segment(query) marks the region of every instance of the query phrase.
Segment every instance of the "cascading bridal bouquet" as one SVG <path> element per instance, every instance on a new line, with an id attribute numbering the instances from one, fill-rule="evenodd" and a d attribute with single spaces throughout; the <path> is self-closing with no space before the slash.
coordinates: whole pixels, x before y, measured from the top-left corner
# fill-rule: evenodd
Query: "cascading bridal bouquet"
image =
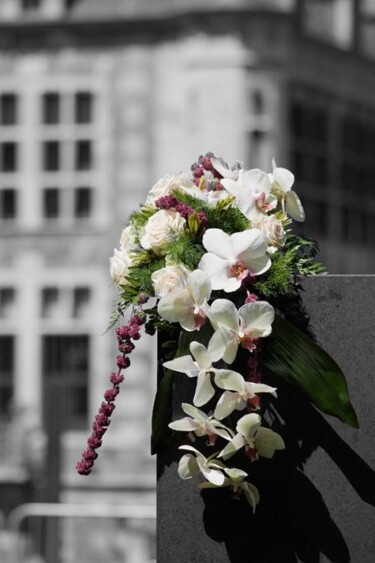
<path id="1" fill-rule="evenodd" d="M 191 173 L 161 178 L 151 189 L 145 203 L 131 215 L 130 222 L 121 235 L 121 246 L 110 259 L 111 277 L 122 291 L 112 320 L 111 327 L 131 308 L 130 320 L 116 329 L 118 344 L 117 371 L 109 375 L 112 387 L 106 391 L 81 460 L 77 464 L 78 474 L 90 474 L 115 406 L 114 402 L 124 378 L 121 372 L 130 365 L 129 355 L 140 336 L 141 326 L 151 335 L 158 330 L 163 336 L 162 350 L 164 371 L 156 395 L 153 414 L 152 447 L 154 453 L 177 444 L 182 452 L 178 468 L 180 477 L 187 480 L 201 473 L 200 488 L 227 488 L 236 499 L 243 493 L 254 510 L 259 500 L 259 491 L 251 481 L 251 463 L 260 457 L 272 458 L 277 451 L 285 448 L 284 439 L 262 420 L 267 396 L 276 397 L 277 389 L 261 380 L 262 366 L 287 382 L 297 387 L 323 412 L 336 416 L 353 427 L 358 427 L 356 415 L 349 399 L 345 377 L 336 363 L 308 336 L 288 320 L 288 308 L 298 306 L 299 276 L 324 273 L 324 269 L 315 259 L 317 243 L 293 234 L 290 228 L 292 220 L 304 221 L 304 211 L 299 198 L 293 190 L 294 175 L 289 171 L 274 164 L 271 174 L 258 169 L 245 170 L 239 162 L 230 169 L 222 159 L 208 153 L 191 166 Z M 181 403 L 182 418 L 170 420 L 171 394 L 176 373 L 186 375 L 196 383 L 192 401 Z M 149 308 L 144 307 L 151 297 L 157 302 Z"/>

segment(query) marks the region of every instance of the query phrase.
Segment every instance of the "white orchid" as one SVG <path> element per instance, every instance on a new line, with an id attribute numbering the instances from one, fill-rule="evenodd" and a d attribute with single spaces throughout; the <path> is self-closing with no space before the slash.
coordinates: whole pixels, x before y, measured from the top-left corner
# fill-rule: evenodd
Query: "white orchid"
<path id="1" fill-rule="evenodd" d="M 211 282 L 205 273 L 201 270 L 195 270 L 187 275 L 185 287 L 167 294 L 159 301 L 158 308 L 158 312 L 160 316 L 169 322 L 178 322 L 184 330 L 189 331 L 199 330 L 205 321 L 208 308 L 208 301 L 211 295 Z"/>
<path id="2" fill-rule="evenodd" d="M 211 160 L 212 164 L 215 169 L 223 178 L 230 179 L 236 181 L 238 178 L 241 167 L 242 169 L 242 164 L 237 161 L 235 167 L 234 165 L 231 169 L 221 157 L 217 158 L 212 156 Z"/>
<path id="3" fill-rule="evenodd" d="M 165 368 L 185 374 L 189 377 L 197 377 L 197 384 L 193 401 L 194 405 L 199 407 L 207 403 L 215 395 L 215 390 L 211 382 L 211 374 L 215 372 L 215 368 L 211 364 L 221 359 L 221 350 L 215 349 L 209 342 L 208 349 L 200 343 L 195 341 L 190 344 L 190 350 L 194 360 L 189 354 L 164 363 Z"/>
<path id="4" fill-rule="evenodd" d="M 198 268 L 202 269 L 211 279 L 213 290 L 223 290 L 227 292 L 233 292 L 240 288 L 242 282 L 247 276 L 259 275 L 267 271 L 271 267 L 271 262 L 266 253 L 267 247 L 267 242 L 265 236 L 257 229 L 250 229 L 229 235 L 220 229 L 214 228 L 206 230 L 202 240 L 204 246 L 208 252 L 201 258 Z"/>
<path id="5" fill-rule="evenodd" d="M 221 457 L 226 460 L 232 456 L 243 447 L 245 447 L 245 454 L 253 460 L 255 460 L 260 456 L 267 458 L 272 458 L 276 450 L 280 450 L 285 449 L 285 445 L 281 436 L 270 429 L 261 426 L 261 418 L 258 414 L 252 413 L 244 416 L 239 420 L 236 427 L 237 433 L 233 438 L 220 453 L 218 457 Z"/>
<path id="6" fill-rule="evenodd" d="M 193 453 L 185 454 L 180 460 L 178 468 L 179 476 L 183 479 L 190 479 L 197 475 L 201 472 L 208 481 L 214 485 L 219 486 L 223 485 L 225 477 L 222 471 L 226 466 L 220 461 L 216 459 L 216 453 L 207 458 L 195 448 L 188 445 L 183 445 L 179 449 L 188 451 Z"/>
<path id="7" fill-rule="evenodd" d="M 232 487 L 232 494 L 233 498 L 239 499 L 242 492 L 252 508 L 254 513 L 257 504 L 259 503 L 260 497 L 258 489 L 251 483 L 244 479 L 249 475 L 244 471 L 237 468 L 225 468 L 224 471 L 228 476 L 224 478 L 224 483 L 221 485 L 216 485 L 211 482 L 207 481 L 200 484 L 200 488 L 203 488 Z"/>
<path id="8" fill-rule="evenodd" d="M 235 410 L 241 411 L 248 405 L 254 409 L 258 409 L 260 400 L 258 396 L 259 393 L 269 393 L 276 397 L 276 389 L 264 384 L 249 382 L 245 381 L 242 375 L 234 371 L 228 370 L 220 370 L 215 377 L 215 384 L 226 391 L 221 395 L 214 412 L 214 417 L 219 420 L 227 417 Z"/>
<path id="9" fill-rule="evenodd" d="M 248 171 L 240 170 L 237 182 L 230 178 L 221 179 L 221 183 L 228 192 L 236 198 L 236 205 L 245 216 L 252 221 L 273 209 L 277 206 L 277 198 L 271 192 L 271 181 L 267 173 L 259 169 L 253 169 Z"/>
<path id="10" fill-rule="evenodd" d="M 236 357 L 238 346 L 241 345 L 250 351 L 256 348 L 255 341 L 259 338 L 265 337 L 271 334 L 272 330 L 272 325 L 275 314 L 274 308 L 268 302 L 262 301 L 256 301 L 245 303 L 238 311 L 233 302 L 225 299 L 216 299 L 212 304 L 210 309 L 209 316 L 210 321 L 214 328 L 215 332 L 210 341 L 210 345 L 211 349 L 217 351 L 228 364 L 232 363 Z"/>
<path id="11" fill-rule="evenodd" d="M 229 441 L 233 436 L 232 431 L 212 416 L 208 416 L 201 410 L 187 403 L 182 403 L 182 410 L 189 416 L 172 422 L 169 425 L 170 428 L 177 431 L 192 432 L 198 437 L 207 436 L 211 445 L 214 445 L 218 435 Z"/>
<path id="12" fill-rule="evenodd" d="M 272 191 L 276 196 L 281 198 L 283 209 L 285 209 L 286 213 L 295 220 L 301 222 L 305 220 L 305 213 L 301 202 L 297 194 L 291 189 L 294 183 L 294 174 L 285 168 L 277 167 L 275 160 L 273 160 L 272 163 L 273 170 L 269 177 L 272 183 Z"/>

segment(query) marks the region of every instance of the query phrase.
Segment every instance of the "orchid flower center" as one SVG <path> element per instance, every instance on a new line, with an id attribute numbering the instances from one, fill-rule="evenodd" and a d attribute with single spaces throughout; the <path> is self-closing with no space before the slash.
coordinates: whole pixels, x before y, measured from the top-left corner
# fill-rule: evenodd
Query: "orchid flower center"
<path id="1" fill-rule="evenodd" d="M 196 330 L 200 330 L 201 327 L 205 324 L 206 316 L 205 312 L 199 307 L 197 305 L 194 310 L 194 314 L 195 326 Z"/>
<path id="2" fill-rule="evenodd" d="M 232 276 L 237 278 L 238 280 L 242 280 L 246 278 L 250 273 L 248 269 L 246 267 L 243 261 L 239 260 L 238 259 L 235 263 L 231 264 L 229 268 L 229 272 Z"/>
<path id="3" fill-rule="evenodd" d="M 246 445 L 245 448 L 245 454 L 251 461 L 255 461 L 258 460 L 259 456 L 256 448 L 252 448 L 248 445 Z"/>

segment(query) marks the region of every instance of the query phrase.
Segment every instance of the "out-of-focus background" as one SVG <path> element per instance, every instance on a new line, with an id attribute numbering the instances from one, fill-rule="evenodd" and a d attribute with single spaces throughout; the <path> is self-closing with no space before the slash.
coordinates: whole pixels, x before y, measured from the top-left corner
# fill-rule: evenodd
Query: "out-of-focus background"
<path id="1" fill-rule="evenodd" d="M 98 461 L 90 478 L 77 476 L 74 469 L 90 431 L 90 425 L 115 364 L 116 344 L 113 333 L 104 334 L 117 293 L 110 280 L 108 262 L 131 210 L 137 207 L 160 176 L 188 170 L 199 154 L 211 151 L 233 164 L 235 160 L 270 171 L 272 158 L 296 174 L 296 187 L 308 216 L 299 230 L 319 240 L 322 258 L 331 273 L 371 273 L 375 271 L 375 3 L 371 0 L 75 0 L 0 0 L 0 561 L 6 563 L 147 563 L 155 560 L 155 462 L 149 454 L 151 408 L 156 381 L 154 340 L 145 336 L 139 342 Z"/>

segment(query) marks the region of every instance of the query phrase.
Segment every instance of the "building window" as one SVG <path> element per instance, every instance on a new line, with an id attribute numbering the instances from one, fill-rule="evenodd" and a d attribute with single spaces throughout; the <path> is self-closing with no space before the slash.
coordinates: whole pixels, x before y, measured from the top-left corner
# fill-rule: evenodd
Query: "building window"
<path id="1" fill-rule="evenodd" d="M 92 165 L 92 145 L 91 141 L 87 140 L 80 140 L 76 141 L 75 148 L 75 169 L 80 171 L 87 170 L 91 169 Z"/>
<path id="2" fill-rule="evenodd" d="M 17 194 L 16 190 L 12 189 L 4 189 L 0 191 L 0 219 L 14 219 L 17 214 Z"/>
<path id="3" fill-rule="evenodd" d="M 41 0 L 22 0 L 21 2 L 22 10 L 26 12 L 38 10 L 39 9 L 41 4 Z"/>
<path id="4" fill-rule="evenodd" d="M 60 119 L 60 99 L 59 94 L 51 92 L 44 94 L 42 100 L 42 115 L 44 124 L 57 124 Z"/>
<path id="5" fill-rule="evenodd" d="M 14 370 L 15 342 L 14 336 L 6 335 L 1 335 L 0 338 L 0 411 L 1 415 L 6 415 L 9 408 L 13 393 Z"/>
<path id="6" fill-rule="evenodd" d="M 45 414 L 49 413 L 54 416 L 54 409 L 50 408 L 52 398 L 58 399 L 61 407 L 61 419 L 64 429 L 74 429 L 86 427 L 88 408 L 88 385 L 89 363 L 89 335 L 49 335 L 43 337 L 43 362 L 44 396 Z M 45 420 L 46 426 L 53 421 Z"/>
<path id="7" fill-rule="evenodd" d="M 60 213 L 60 193 L 59 189 L 55 188 L 47 188 L 43 190 L 43 217 L 47 219 L 53 219 L 59 217 Z"/>
<path id="8" fill-rule="evenodd" d="M 14 287 L 0 287 L 0 318 L 10 318 L 14 312 L 14 308 L 16 300 L 16 293 Z"/>
<path id="9" fill-rule="evenodd" d="M 12 172 L 16 171 L 17 165 L 17 147 L 16 143 L 12 142 L 4 142 L 0 144 L 1 170 L 3 172 Z"/>
<path id="10" fill-rule="evenodd" d="M 41 298 L 41 318 L 50 318 L 57 317 L 59 313 L 60 297 L 61 297 L 59 289 L 56 287 L 46 287 L 42 289 Z"/>
<path id="11" fill-rule="evenodd" d="M 60 167 L 60 146 L 59 142 L 55 141 L 47 141 L 43 143 L 43 167 L 45 171 L 58 171 Z"/>
<path id="12" fill-rule="evenodd" d="M 0 96 L 0 124 L 4 126 L 15 125 L 17 121 L 17 98 L 15 94 L 7 93 Z"/>
<path id="13" fill-rule="evenodd" d="M 317 39 L 336 46 L 343 49 L 347 49 L 351 48 L 353 43 L 354 23 L 354 15 L 353 0 L 303 0 L 302 5 L 302 25 L 306 34 Z"/>
<path id="14" fill-rule="evenodd" d="M 90 309 L 91 292 L 89 287 L 75 287 L 73 293 L 73 318 L 82 318 L 88 316 Z"/>
<path id="15" fill-rule="evenodd" d="M 87 92 L 78 92 L 75 97 L 75 122 L 79 124 L 84 124 L 91 123 L 92 119 L 92 115 L 93 97 L 91 93 Z"/>
<path id="16" fill-rule="evenodd" d="M 75 218 L 86 218 L 90 217 L 92 210 L 92 189 L 84 187 L 80 187 L 75 190 L 74 195 L 74 214 Z"/>

